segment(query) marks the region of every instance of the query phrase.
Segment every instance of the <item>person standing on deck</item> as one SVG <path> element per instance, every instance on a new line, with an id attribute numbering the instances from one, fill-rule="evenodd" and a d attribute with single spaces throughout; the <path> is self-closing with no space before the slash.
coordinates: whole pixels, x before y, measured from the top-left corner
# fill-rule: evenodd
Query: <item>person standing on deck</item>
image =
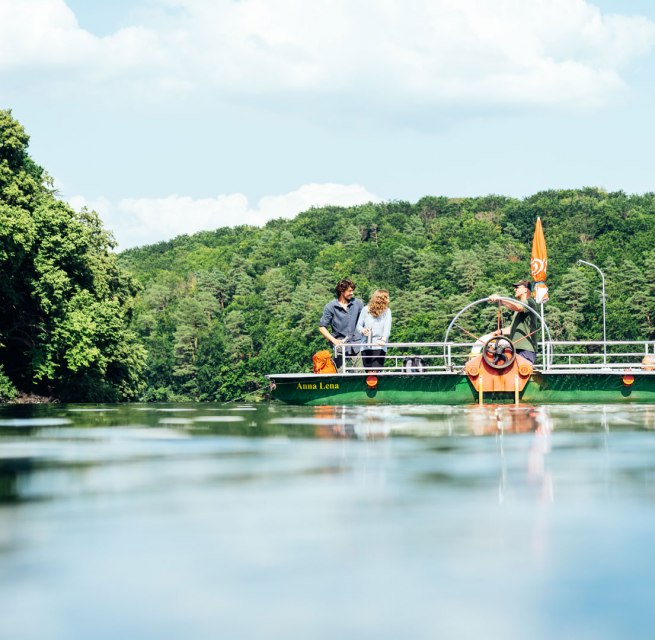
<path id="1" fill-rule="evenodd" d="M 364 305 L 362 301 L 354 297 L 356 286 L 350 279 L 343 279 L 335 286 L 335 299 L 325 305 L 319 324 L 319 330 L 322 335 L 335 346 L 345 343 L 360 342 L 362 337 L 357 328 L 357 324 L 360 313 Z M 359 347 L 348 347 L 346 351 L 346 358 L 353 358 L 359 355 Z M 340 352 L 335 360 L 335 365 L 339 368 L 343 362 Z M 354 366 L 360 366 L 361 362 L 353 362 Z M 328 330 L 328 326 L 332 328 L 332 333 Z"/>
<path id="2" fill-rule="evenodd" d="M 389 291 L 381 289 L 374 291 L 367 306 L 365 306 L 360 314 L 357 326 L 358 331 L 366 337 L 366 345 L 362 351 L 362 357 L 367 374 L 376 372 L 383 368 L 387 349 L 386 343 L 388 342 L 392 321 L 391 311 L 389 307 Z"/>
<path id="3" fill-rule="evenodd" d="M 536 335 L 537 325 L 537 304 L 531 296 L 531 283 L 527 280 L 522 280 L 513 284 L 515 298 L 526 305 L 536 313 L 533 313 L 517 302 L 506 300 L 502 300 L 500 295 L 494 294 L 489 297 L 489 301 L 493 303 L 499 302 L 507 308 L 515 312 L 510 326 L 493 332 L 493 335 L 507 335 L 514 346 L 517 354 L 525 358 L 534 364 L 537 350 L 537 339 Z"/>

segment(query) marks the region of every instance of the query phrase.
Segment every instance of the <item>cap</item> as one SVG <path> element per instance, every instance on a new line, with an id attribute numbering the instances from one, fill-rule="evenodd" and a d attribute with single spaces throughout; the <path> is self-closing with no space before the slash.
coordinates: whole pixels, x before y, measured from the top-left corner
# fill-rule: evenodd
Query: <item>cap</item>
<path id="1" fill-rule="evenodd" d="M 532 290 L 532 283 L 528 280 L 521 280 L 511 284 L 513 287 L 524 286 L 530 291 Z"/>

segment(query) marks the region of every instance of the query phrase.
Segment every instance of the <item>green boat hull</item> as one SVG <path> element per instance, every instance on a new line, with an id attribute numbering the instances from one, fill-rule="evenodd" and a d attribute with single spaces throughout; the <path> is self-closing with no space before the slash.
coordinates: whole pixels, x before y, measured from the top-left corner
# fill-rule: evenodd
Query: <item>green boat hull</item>
<path id="1" fill-rule="evenodd" d="M 377 383 L 373 388 L 367 385 L 367 374 L 316 375 L 312 374 L 284 375 L 270 375 L 272 398 L 286 404 L 315 406 L 324 405 L 424 404 L 451 405 L 465 405 L 479 402 L 479 395 L 466 375 L 457 373 L 433 373 L 429 374 L 380 374 L 376 376 Z M 519 395 L 520 402 L 529 404 L 568 403 L 655 403 L 655 372 L 577 372 L 534 373 Z M 514 392 L 486 392 L 483 397 L 483 403 L 515 403 Z"/>

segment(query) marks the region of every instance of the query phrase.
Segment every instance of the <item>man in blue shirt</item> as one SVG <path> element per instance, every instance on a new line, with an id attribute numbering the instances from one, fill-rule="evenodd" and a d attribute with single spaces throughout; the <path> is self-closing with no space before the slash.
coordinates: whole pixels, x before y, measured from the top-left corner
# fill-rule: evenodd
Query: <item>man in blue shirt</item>
<path id="1" fill-rule="evenodd" d="M 345 343 L 361 342 L 362 337 L 356 328 L 359 315 L 364 305 L 362 301 L 354 297 L 356 286 L 350 279 L 342 279 L 335 287 L 335 299 L 325 305 L 319 324 L 319 330 L 322 335 L 335 346 Z M 347 347 L 346 356 L 350 359 L 359 353 L 359 347 Z M 334 360 L 338 369 L 342 363 L 341 353 Z M 328 326 L 332 328 L 332 333 L 328 330 Z M 360 365 L 352 363 L 356 366 Z"/>

